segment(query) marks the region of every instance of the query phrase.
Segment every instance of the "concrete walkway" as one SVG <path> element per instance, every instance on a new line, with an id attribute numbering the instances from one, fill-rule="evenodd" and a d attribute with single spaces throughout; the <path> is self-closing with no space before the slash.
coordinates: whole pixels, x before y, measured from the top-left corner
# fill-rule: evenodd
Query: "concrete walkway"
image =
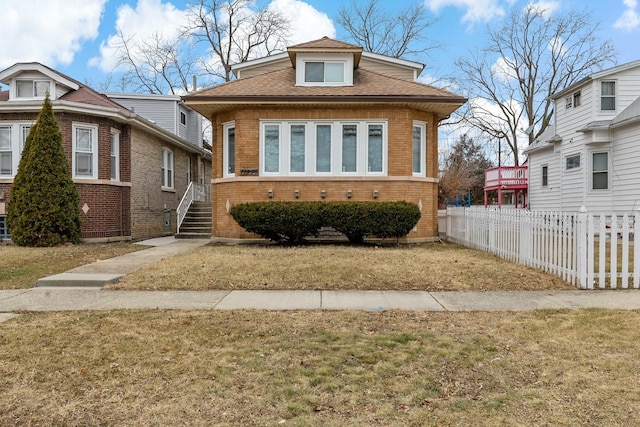
<path id="1" fill-rule="evenodd" d="M 299 291 L 277 290 L 253 291 L 240 290 L 232 291 L 124 291 L 103 290 L 102 286 L 146 265 L 206 244 L 209 240 L 177 240 L 171 237 L 139 242 L 152 248 L 76 268 L 65 273 L 38 280 L 38 286 L 30 289 L 0 290 L 0 322 L 15 317 L 17 312 L 28 311 L 110 310 L 119 309 L 155 309 L 216 310 L 251 309 L 270 310 L 355 310 L 380 311 L 396 309 L 426 311 L 516 311 L 542 309 L 576 309 L 585 308 L 640 309 L 640 290 L 592 290 L 500 292 L 432 292 L 410 291 L 335 291 L 323 290 Z"/>

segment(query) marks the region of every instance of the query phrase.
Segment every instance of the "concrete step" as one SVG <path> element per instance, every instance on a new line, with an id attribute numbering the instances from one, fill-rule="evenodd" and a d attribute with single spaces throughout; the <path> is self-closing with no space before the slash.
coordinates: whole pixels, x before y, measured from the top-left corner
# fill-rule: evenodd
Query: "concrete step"
<path id="1" fill-rule="evenodd" d="M 177 239 L 210 239 L 211 237 L 211 231 L 207 232 L 185 232 L 182 231 L 174 236 Z"/>
<path id="2" fill-rule="evenodd" d="M 88 273 L 63 273 L 42 278 L 36 281 L 36 286 L 41 287 L 101 287 L 115 282 L 125 275 L 124 274 L 96 273 L 86 274 Z"/>

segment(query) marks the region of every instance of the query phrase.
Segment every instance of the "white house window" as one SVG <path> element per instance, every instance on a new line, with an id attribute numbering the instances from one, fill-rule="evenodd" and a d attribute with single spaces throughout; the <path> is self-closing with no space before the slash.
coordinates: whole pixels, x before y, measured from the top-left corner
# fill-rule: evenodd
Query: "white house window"
<path id="1" fill-rule="evenodd" d="M 0 177 L 14 177 L 17 172 L 23 148 L 31 126 L 30 124 L 10 123 L 5 122 L 0 124 Z"/>
<path id="2" fill-rule="evenodd" d="M 579 153 L 574 155 L 568 156 L 565 159 L 566 169 L 567 171 L 575 169 L 580 168 L 581 161 L 581 157 Z"/>
<path id="3" fill-rule="evenodd" d="M 413 129 L 413 139 L 412 143 L 413 161 L 413 176 L 426 176 L 426 123 L 414 122 Z"/>
<path id="4" fill-rule="evenodd" d="M 384 151 L 384 147 L 383 140 L 384 142 L 383 126 L 382 124 L 369 124 L 367 127 L 367 172 L 379 173 L 383 172 Z"/>
<path id="5" fill-rule="evenodd" d="M 186 115 L 185 113 L 181 111 L 180 114 L 180 122 L 182 125 L 186 125 Z"/>
<path id="6" fill-rule="evenodd" d="M 343 53 L 303 54 L 296 55 L 296 84 L 304 86 L 345 86 L 353 84 L 353 54 L 349 53 Z"/>
<path id="7" fill-rule="evenodd" d="M 174 156 L 173 152 L 168 149 L 164 148 L 162 150 L 162 166 L 161 164 L 162 180 L 161 185 L 163 189 L 174 189 Z"/>
<path id="8" fill-rule="evenodd" d="M 342 125 L 342 172 L 348 173 L 349 172 L 355 173 L 357 170 L 357 124 L 349 124 L 347 125 Z"/>
<path id="9" fill-rule="evenodd" d="M 601 84 L 601 110 L 606 111 L 612 111 L 616 109 L 616 94 L 615 81 L 602 81 Z"/>
<path id="10" fill-rule="evenodd" d="M 305 62 L 305 82 L 343 83 L 345 80 L 345 62 L 310 62 Z"/>
<path id="11" fill-rule="evenodd" d="M 270 175 L 362 175 L 386 175 L 386 122 L 299 121 L 265 122 L 260 127 L 261 174 Z"/>
<path id="12" fill-rule="evenodd" d="M 289 171 L 292 173 L 304 173 L 306 169 L 306 124 L 290 124 L 290 167 Z"/>
<path id="13" fill-rule="evenodd" d="M 565 108 L 568 109 L 572 108 L 573 103 L 573 97 L 571 96 L 569 96 L 565 98 Z"/>
<path id="14" fill-rule="evenodd" d="M 74 177 L 81 178 L 89 178 L 98 179 L 98 158 L 97 141 L 98 127 L 94 125 L 77 124 L 73 124 L 73 165 Z"/>
<path id="15" fill-rule="evenodd" d="M 331 147 L 332 143 L 331 140 L 332 126 L 323 124 L 316 126 L 316 172 L 323 173 L 331 173 Z"/>
<path id="16" fill-rule="evenodd" d="M 573 105 L 575 109 L 581 105 L 581 91 L 578 91 L 573 94 Z"/>
<path id="17" fill-rule="evenodd" d="M 8 126 L 2 126 L 0 129 L 0 176 L 13 176 L 13 155 L 12 132 L 12 127 Z"/>
<path id="18" fill-rule="evenodd" d="M 50 89 L 50 82 L 47 80 L 16 80 L 16 96 L 19 98 L 44 98 L 46 94 Z"/>
<path id="19" fill-rule="evenodd" d="M 264 136 L 264 171 L 267 173 L 280 173 L 280 124 L 270 124 L 269 125 L 265 125 L 263 134 Z"/>
<path id="20" fill-rule="evenodd" d="M 191 162 L 191 158 L 188 156 L 186 160 L 186 179 L 187 185 L 192 181 Z"/>
<path id="21" fill-rule="evenodd" d="M 542 187 L 547 187 L 548 185 L 548 165 L 543 165 L 541 169 L 541 183 Z"/>
<path id="22" fill-rule="evenodd" d="M 235 124 L 233 123 L 223 124 L 223 176 L 227 177 L 231 177 L 235 176 Z"/>
<path id="23" fill-rule="evenodd" d="M 120 158 L 119 154 L 120 150 L 120 146 L 119 142 L 120 132 L 112 130 L 110 136 L 110 176 L 111 180 L 118 181 L 120 180 Z"/>
<path id="24" fill-rule="evenodd" d="M 592 189 L 597 190 L 604 190 L 608 189 L 608 154 L 609 153 L 605 152 L 592 153 Z"/>
<path id="25" fill-rule="evenodd" d="M 205 183 L 205 166 L 204 162 L 201 162 L 200 164 L 199 183 L 202 185 L 206 184 Z"/>

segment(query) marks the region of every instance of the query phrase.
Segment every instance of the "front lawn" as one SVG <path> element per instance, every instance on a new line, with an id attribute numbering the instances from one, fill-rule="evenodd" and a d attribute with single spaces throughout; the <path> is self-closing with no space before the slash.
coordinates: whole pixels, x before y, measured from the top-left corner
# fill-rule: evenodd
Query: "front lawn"
<path id="1" fill-rule="evenodd" d="M 287 247 L 268 245 L 244 245 L 236 246 L 211 244 L 148 266 L 128 276 L 109 288 L 131 290 L 212 290 L 216 289 L 233 290 L 238 289 L 407 290 L 433 291 L 458 290 L 522 290 L 573 289 L 556 276 L 501 259 L 493 255 L 447 243 L 434 243 L 421 245 L 387 246 L 312 245 L 296 247 Z"/>
<path id="2" fill-rule="evenodd" d="M 305 426 L 388 425 L 443 426 L 567 426 L 640 426 L 640 346 L 637 336 L 640 312 L 599 310 L 453 313 L 444 312 L 208 311 L 188 312 L 151 310 L 145 311 L 30 313 L 0 324 L 0 425 L 158 426 L 265 425 Z"/>

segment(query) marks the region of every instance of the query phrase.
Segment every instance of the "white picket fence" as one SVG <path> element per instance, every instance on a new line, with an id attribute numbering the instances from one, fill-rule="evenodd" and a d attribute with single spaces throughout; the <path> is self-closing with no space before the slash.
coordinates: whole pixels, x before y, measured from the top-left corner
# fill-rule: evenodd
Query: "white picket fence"
<path id="1" fill-rule="evenodd" d="M 448 208 L 446 218 L 446 239 L 473 248 L 493 253 L 503 258 L 558 275 L 564 280 L 582 289 L 607 288 L 640 288 L 640 247 L 634 245 L 634 224 L 640 224 L 640 212 L 633 215 L 592 215 L 583 209 L 578 213 L 567 213 L 476 207 L 464 208 Z"/>

